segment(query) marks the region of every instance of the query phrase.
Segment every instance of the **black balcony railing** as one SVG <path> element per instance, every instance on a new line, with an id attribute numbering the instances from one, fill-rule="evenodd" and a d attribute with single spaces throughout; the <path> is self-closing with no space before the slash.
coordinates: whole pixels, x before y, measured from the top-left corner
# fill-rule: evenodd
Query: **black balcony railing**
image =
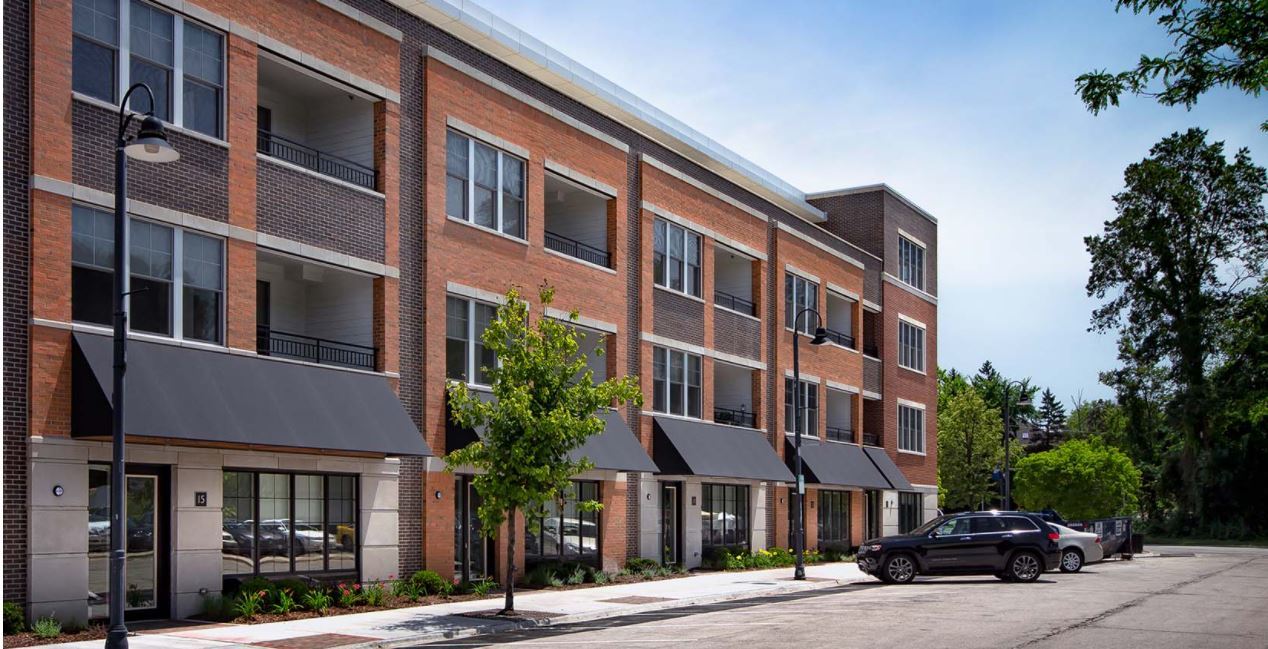
<path id="1" fill-rule="evenodd" d="M 840 427 L 828 426 L 826 428 L 827 438 L 830 440 L 846 442 L 854 442 L 854 434 L 852 429 Z"/>
<path id="2" fill-rule="evenodd" d="M 545 247 L 549 249 L 605 268 L 609 267 L 610 257 L 608 252 L 555 233 L 546 230 L 545 235 Z"/>
<path id="3" fill-rule="evenodd" d="M 714 407 L 714 423 L 752 428 L 756 428 L 755 417 L 755 412 L 739 409 L 733 409 L 718 407 Z"/>
<path id="4" fill-rule="evenodd" d="M 864 432 L 862 435 L 862 443 L 866 445 L 879 447 L 882 446 L 880 435 L 873 432 Z"/>
<path id="5" fill-rule="evenodd" d="M 278 331 L 261 324 L 257 329 L 257 352 L 262 355 L 276 356 L 324 364 L 331 364 L 370 370 L 376 370 L 377 350 L 373 347 L 328 340 L 309 336 Z"/>
<path id="6" fill-rule="evenodd" d="M 870 343 L 864 341 L 863 351 L 864 355 L 874 358 L 880 359 L 879 351 L 877 346 L 874 342 Z"/>
<path id="7" fill-rule="evenodd" d="M 374 169 L 331 154 L 325 153 L 260 128 L 257 137 L 257 151 L 264 154 L 340 180 L 373 190 L 376 188 L 376 173 Z"/>
<path id="8" fill-rule="evenodd" d="M 828 328 L 825 329 L 828 340 L 834 343 L 851 349 L 855 349 L 855 339 L 853 336 Z"/>
<path id="9" fill-rule="evenodd" d="M 715 303 L 719 306 L 741 313 L 756 317 L 756 306 L 754 302 L 730 294 L 722 291 L 715 290 Z"/>

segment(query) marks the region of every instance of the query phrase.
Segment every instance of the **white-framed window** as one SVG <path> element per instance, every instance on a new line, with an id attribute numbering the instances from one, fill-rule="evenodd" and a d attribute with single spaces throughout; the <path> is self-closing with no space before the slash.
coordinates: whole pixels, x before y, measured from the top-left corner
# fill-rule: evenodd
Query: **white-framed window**
<path id="1" fill-rule="evenodd" d="M 902 451 L 925 454 L 925 409 L 899 403 L 898 408 L 898 449 Z"/>
<path id="2" fill-rule="evenodd" d="M 924 246 L 904 236 L 898 235 L 898 253 L 899 279 L 908 285 L 923 291 L 925 286 L 924 281 L 924 262 L 925 250 Z"/>
<path id="3" fill-rule="evenodd" d="M 224 319 L 225 247 L 222 239 L 131 217 L 129 222 L 130 262 L 130 291 L 129 328 L 134 331 L 218 344 L 223 340 Z M 75 203 L 72 208 L 72 320 L 103 325 L 112 325 L 114 256 L 114 213 Z"/>
<path id="4" fill-rule="evenodd" d="M 673 223 L 658 218 L 654 223 L 654 245 L 653 256 L 654 284 L 696 297 L 701 297 L 702 286 L 701 263 L 702 238 L 699 234 Z"/>
<path id="5" fill-rule="evenodd" d="M 802 412 L 801 427 L 800 434 L 816 438 L 818 429 L 818 384 L 803 380 L 801 382 Z M 794 433 L 794 417 L 795 389 L 796 382 L 791 378 L 785 377 L 785 406 L 784 429 L 786 433 Z"/>
<path id="6" fill-rule="evenodd" d="M 803 317 L 798 327 L 794 327 L 797 314 L 808 308 L 817 310 L 818 284 L 792 273 L 786 273 L 785 280 L 785 329 L 796 329 L 807 335 L 814 335 L 816 320 L 811 317 Z"/>
<path id="7" fill-rule="evenodd" d="M 662 347 L 653 347 L 653 411 L 696 418 L 701 418 L 701 408 L 702 362 L 700 356 L 682 351 L 669 349 Z"/>
<path id="8" fill-rule="evenodd" d="M 473 223 L 519 239 L 525 239 L 525 162 L 519 158 L 449 129 L 447 133 L 446 176 L 446 214 L 453 218 Z"/>
<path id="9" fill-rule="evenodd" d="M 74 91 L 115 104 L 131 84 L 145 82 L 155 94 L 153 107 L 145 93 L 133 93 L 130 109 L 140 112 L 151 110 L 163 121 L 216 138 L 223 138 L 225 42 L 223 34 L 186 18 L 140 0 L 74 0 L 73 15 L 72 87 Z"/>
<path id="10" fill-rule="evenodd" d="M 898 365 L 902 367 L 921 372 L 925 372 L 925 328 L 904 320 L 899 320 L 898 327 Z"/>
<path id="11" fill-rule="evenodd" d="M 451 295 L 446 297 L 446 375 L 448 379 L 484 385 L 490 384 L 491 378 L 487 370 L 496 366 L 496 355 L 483 344 L 482 339 L 485 330 L 496 316 L 496 306 Z"/>

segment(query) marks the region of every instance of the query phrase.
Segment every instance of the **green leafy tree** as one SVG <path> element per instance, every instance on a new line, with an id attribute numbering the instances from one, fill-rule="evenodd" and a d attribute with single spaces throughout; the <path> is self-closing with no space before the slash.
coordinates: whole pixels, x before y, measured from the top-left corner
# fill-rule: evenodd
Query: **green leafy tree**
<path id="1" fill-rule="evenodd" d="M 989 360 L 983 362 L 976 375 L 970 379 L 971 386 L 981 395 L 987 406 L 1003 412 L 1006 393 L 1010 406 L 1011 429 L 1014 434 L 1021 428 L 1030 425 L 1037 412 L 1033 404 L 1038 387 L 1030 385 L 1030 378 L 1020 379 L 1020 388 L 1011 385 L 1012 379 L 1001 374 Z M 1027 405 L 1020 405 L 1024 400 Z"/>
<path id="2" fill-rule="evenodd" d="M 949 405 L 949 400 L 953 397 L 964 391 L 972 389 L 967 379 L 955 369 L 945 370 L 940 368 L 937 370 L 938 384 L 938 407 L 940 411 Z"/>
<path id="3" fill-rule="evenodd" d="M 1023 508 L 1036 510 L 1052 507 L 1068 519 L 1082 520 L 1135 513 L 1138 505 L 1138 492 L 1140 488 L 1140 472 L 1125 453 L 1096 441 L 1071 440 L 1052 450 L 1028 455 L 1017 463 L 1014 485 L 1014 497 Z"/>
<path id="4" fill-rule="evenodd" d="M 1193 107 L 1201 95 L 1214 87 L 1235 87 L 1257 98 L 1268 83 L 1268 4 L 1260 0 L 1118 0 L 1117 10 L 1127 9 L 1136 14 L 1158 14 L 1157 21 L 1172 38 L 1174 49 L 1161 57 L 1142 54 L 1135 68 L 1114 74 L 1104 69 L 1080 75 L 1076 81 L 1076 91 L 1094 115 L 1111 106 L 1117 106 L 1121 95 L 1128 93 L 1156 99 L 1162 105 Z M 1268 131 L 1268 120 L 1260 127 Z"/>
<path id="5" fill-rule="evenodd" d="M 938 412 L 938 478 L 942 507 L 953 510 L 977 508 L 995 497 L 995 490 L 991 480 L 993 472 L 1003 464 L 1003 439 L 1001 414 L 998 410 L 988 407 L 979 393 L 970 389 L 962 389 L 949 396 L 945 405 L 940 405 Z M 1020 454 L 1020 447 L 1014 449 Z"/>
<path id="6" fill-rule="evenodd" d="M 1126 417 L 1121 408 L 1115 402 L 1105 399 L 1098 399 L 1090 401 L 1077 401 L 1068 418 L 1067 433 L 1070 438 L 1099 438 L 1107 444 L 1125 450 L 1125 432 L 1127 424 Z"/>
<path id="7" fill-rule="evenodd" d="M 1247 149 L 1240 149 L 1230 162 L 1221 142 L 1207 143 L 1204 130 L 1193 129 L 1167 137 L 1152 148 L 1149 157 L 1126 168 L 1125 189 L 1114 197 L 1118 216 L 1105 224 L 1104 234 L 1084 238 L 1092 260 L 1086 292 L 1103 302 L 1092 314 L 1092 330 L 1119 332 L 1119 355 L 1125 374 L 1109 377 L 1108 383 L 1117 382 L 1127 388 L 1150 372 L 1161 373 L 1163 384 L 1175 387 L 1168 401 L 1170 419 L 1179 434 L 1180 507 L 1193 512 L 1201 495 L 1197 472 L 1198 454 L 1211 442 L 1209 423 L 1211 399 L 1206 377 L 1221 333 L 1221 325 L 1244 294 L 1246 282 L 1262 276 L 1268 252 L 1268 221 L 1262 199 L 1268 188 L 1264 169 L 1252 163 Z M 1140 444 L 1155 445 L 1163 440 L 1137 440 Z M 1137 430 L 1144 435 L 1157 431 Z"/>
<path id="8" fill-rule="evenodd" d="M 1067 417 L 1064 406 L 1050 389 L 1043 389 L 1035 421 L 1035 430 L 1040 435 L 1036 446 L 1039 451 L 1050 450 L 1054 441 L 1061 438 L 1066 432 Z"/>
<path id="9" fill-rule="evenodd" d="M 572 477 L 593 465 L 586 459 L 574 460 L 569 456 L 591 436 L 601 433 L 605 423 L 598 415 L 599 409 L 625 403 L 642 404 L 640 387 L 635 377 L 612 378 L 596 385 L 577 344 L 579 333 L 571 324 L 544 315 L 555 294 L 552 288 L 544 287 L 539 292 L 542 313 L 530 325 L 528 305 L 513 288 L 482 336 L 483 345 L 497 357 L 496 367 L 486 368 L 495 400 L 489 402 L 474 395 L 463 382 L 451 382 L 447 389 L 453 420 L 461 426 L 484 429 L 481 439 L 444 457 L 450 472 L 461 465 L 478 470 L 472 484 L 482 500 L 477 512 L 485 534 L 490 535 L 508 520 L 504 615 L 514 614 L 514 564 L 517 512 L 523 512 L 530 524 L 541 516 L 547 503 L 557 500 L 567 488 Z M 595 511 L 601 504 L 591 501 L 578 504 L 585 510 Z M 573 323 L 579 317 L 575 311 L 569 315 Z"/>

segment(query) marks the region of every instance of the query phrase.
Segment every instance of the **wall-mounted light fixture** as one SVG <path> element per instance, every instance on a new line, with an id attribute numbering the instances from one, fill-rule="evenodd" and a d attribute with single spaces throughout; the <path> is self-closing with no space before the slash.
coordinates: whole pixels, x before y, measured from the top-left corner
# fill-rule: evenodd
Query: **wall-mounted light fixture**
<path id="1" fill-rule="evenodd" d="M 437 490 L 434 492 L 434 496 L 436 500 L 441 500 L 442 498 L 442 492 L 441 490 Z"/>
<path id="2" fill-rule="evenodd" d="M 63 496 L 65 491 L 63 486 L 59 484 L 53 486 L 52 492 L 55 497 L 59 497 Z"/>

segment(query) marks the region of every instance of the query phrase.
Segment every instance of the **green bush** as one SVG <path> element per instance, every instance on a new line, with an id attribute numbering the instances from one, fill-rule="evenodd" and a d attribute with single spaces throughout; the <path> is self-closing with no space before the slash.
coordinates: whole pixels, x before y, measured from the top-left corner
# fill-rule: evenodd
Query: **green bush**
<path id="1" fill-rule="evenodd" d="M 283 615 L 288 614 L 297 609 L 297 603 L 295 598 L 289 588 L 285 588 L 274 591 L 270 597 L 272 602 L 271 611 L 273 613 Z"/>
<path id="2" fill-rule="evenodd" d="M 472 592 L 480 597 L 486 597 L 493 589 L 497 587 L 497 583 L 491 579 L 486 579 L 473 582 Z"/>
<path id="3" fill-rule="evenodd" d="M 1013 487 L 1014 497 L 1023 508 L 1034 510 L 1053 508 L 1072 521 L 1133 514 L 1137 510 L 1142 474 L 1125 453 L 1098 440 L 1073 439 L 1049 451 L 1027 455 L 1017 462 Z"/>
<path id="4" fill-rule="evenodd" d="M 312 587 L 309 581 L 299 578 L 291 577 L 272 582 L 272 591 L 276 592 L 280 590 L 289 589 L 292 596 L 296 601 L 302 601 L 303 597 Z"/>
<path id="5" fill-rule="evenodd" d="M 654 560 L 640 557 L 634 557 L 627 560 L 624 567 L 629 573 L 640 573 L 649 568 L 653 569 L 659 567 L 660 563 Z"/>
<path id="6" fill-rule="evenodd" d="M 436 572 L 429 570 L 420 570 L 412 574 L 410 579 L 417 590 L 420 596 L 431 595 L 448 595 L 452 590 L 452 584 L 444 579 Z"/>
<path id="7" fill-rule="evenodd" d="M 567 585 L 579 585 L 585 583 L 588 572 L 584 566 L 577 565 L 565 578 L 564 581 Z"/>
<path id="8" fill-rule="evenodd" d="M 592 573 L 592 579 L 593 583 L 601 585 L 610 582 L 612 577 L 610 573 L 602 571 L 596 571 Z"/>
<path id="9" fill-rule="evenodd" d="M 362 602 L 361 584 L 357 583 L 349 585 L 342 583 L 337 585 L 336 597 L 336 601 L 339 607 L 348 608 L 358 605 Z"/>
<path id="10" fill-rule="evenodd" d="M 236 592 L 241 593 L 245 592 L 252 593 L 263 591 L 270 593 L 277 589 L 277 584 L 269 579 L 262 577 L 256 576 L 245 579 L 240 582 Z"/>
<path id="11" fill-rule="evenodd" d="M 268 592 L 267 588 L 256 591 L 250 591 L 240 590 L 234 601 L 233 610 L 236 616 L 249 619 L 262 612 Z"/>
<path id="12" fill-rule="evenodd" d="M 418 600 L 423 596 L 422 587 L 411 579 L 404 578 L 396 580 L 392 584 L 391 592 L 395 596 L 413 602 Z"/>
<path id="13" fill-rule="evenodd" d="M 205 618 L 214 621 L 227 621 L 232 620 L 234 616 L 233 607 L 233 599 L 220 594 L 210 594 L 203 597 L 202 604 L 202 611 Z"/>
<path id="14" fill-rule="evenodd" d="M 382 583 L 377 582 L 367 585 L 362 591 L 362 595 L 364 603 L 370 606 L 379 607 L 384 605 L 388 594 L 386 587 Z"/>
<path id="15" fill-rule="evenodd" d="M 62 632 L 62 628 L 61 624 L 57 619 L 50 616 L 38 619 L 32 626 L 32 630 L 35 636 L 42 639 L 50 639 L 58 637 Z"/>
<path id="16" fill-rule="evenodd" d="M 8 635 L 21 632 L 25 630 L 25 614 L 22 606 L 16 602 L 8 601 L 3 603 L 3 634 Z"/>
<path id="17" fill-rule="evenodd" d="M 330 593 L 323 589 L 317 588 L 313 588 L 304 594 L 300 600 L 303 606 L 309 610 L 315 611 L 323 615 L 325 615 L 334 602 Z"/>

